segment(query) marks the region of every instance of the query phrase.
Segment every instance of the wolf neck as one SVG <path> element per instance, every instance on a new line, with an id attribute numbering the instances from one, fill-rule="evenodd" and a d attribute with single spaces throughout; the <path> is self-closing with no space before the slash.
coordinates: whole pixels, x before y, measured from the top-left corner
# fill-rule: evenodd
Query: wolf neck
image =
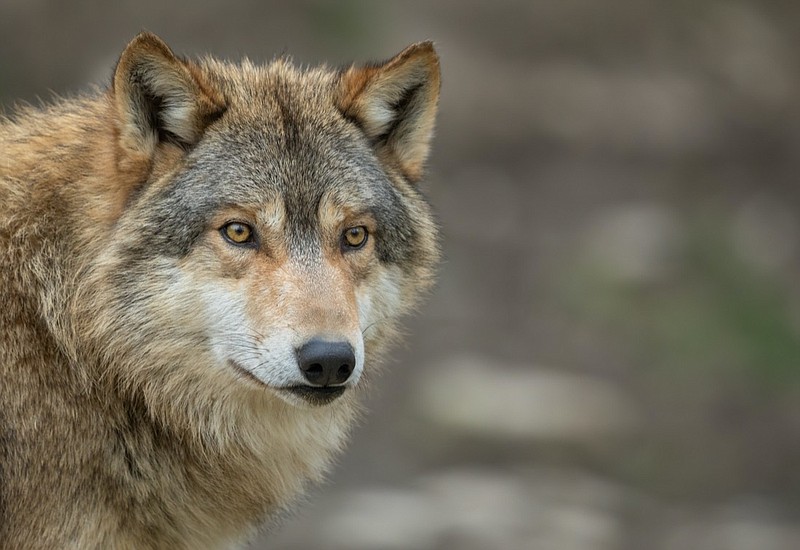
<path id="1" fill-rule="evenodd" d="M 221 544 L 232 541 L 243 532 L 251 531 L 276 512 L 278 503 L 284 504 L 302 491 L 304 480 L 317 480 L 324 472 L 330 459 L 331 449 L 339 447 L 345 435 L 330 418 L 323 422 L 325 414 L 287 408 L 277 417 L 274 410 L 251 411 L 236 420 L 243 423 L 236 441 L 200 440 L 190 435 L 182 437 L 167 432 L 151 419 L 142 403 L 127 400 L 123 414 L 117 416 L 118 423 L 114 430 L 118 446 L 116 475 L 121 477 L 121 485 L 128 488 L 122 495 L 107 495 L 107 499 L 116 497 L 115 506 L 121 516 L 135 517 L 139 524 L 132 531 L 138 536 L 156 532 L 155 541 L 174 540 L 175 547 L 190 548 L 211 547 L 210 540 L 216 536 Z M 280 418 L 279 422 L 270 424 L 263 422 L 265 418 Z M 164 532 L 165 525 L 180 526 L 171 532 Z M 171 520 L 167 525 L 164 521 L 165 513 Z M 266 407 L 283 405 L 271 402 Z M 138 545 L 148 541 L 140 538 Z"/>

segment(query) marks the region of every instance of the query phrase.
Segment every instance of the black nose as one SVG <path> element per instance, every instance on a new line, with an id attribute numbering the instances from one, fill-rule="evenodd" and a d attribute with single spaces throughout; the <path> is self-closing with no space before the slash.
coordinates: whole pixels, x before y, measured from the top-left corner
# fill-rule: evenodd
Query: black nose
<path id="1" fill-rule="evenodd" d="M 297 352 L 299 367 L 307 381 L 313 386 L 325 386 L 342 384 L 348 380 L 355 366 L 354 350 L 348 342 L 332 342 L 314 339 L 303 345 Z"/>

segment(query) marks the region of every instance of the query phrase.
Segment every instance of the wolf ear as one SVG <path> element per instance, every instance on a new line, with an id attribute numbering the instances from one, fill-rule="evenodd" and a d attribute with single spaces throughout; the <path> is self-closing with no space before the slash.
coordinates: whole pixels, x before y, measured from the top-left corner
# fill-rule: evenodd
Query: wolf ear
<path id="1" fill-rule="evenodd" d="M 199 71 L 186 62 L 178 58 L 159 37 L 144 31 L 131 41 L 121 55 L 114 74 L 113 93 L 119 124 L 121 144 L 125 149 L 151 156 L 159 142 L 169 141 L 184 147 L 194 145 L 200 138 L 205 127 L 224 112 L 225 104 L 222 96 L 205 83 Z"/>
<path id="2" fill-rule="evenodd" d="M 344 115 L 358 124 L 378 148 L 385 147 L 396 160 L 406 176 L 414 182 L 422 176 L 424 164 L 428 154 L 436 115 L 440 86 L 439 59 L 430 41 L 413 44 L 384 64 L 362 67 L 351 67 L 342 73 L 339 83 L 337 105 Z"/>

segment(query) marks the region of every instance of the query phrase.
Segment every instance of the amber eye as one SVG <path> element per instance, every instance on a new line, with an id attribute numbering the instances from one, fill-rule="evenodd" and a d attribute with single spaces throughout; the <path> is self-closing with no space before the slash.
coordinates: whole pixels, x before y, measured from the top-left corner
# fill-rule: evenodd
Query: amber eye
<path id="1" fill-rule="evenodd" d="M 357 226 L 346 229 L 343 234 L 343 243 L 346 248 L 355 249 L 362 248 L 367 241 L 368 235 L 367 227 L 361 226 Z"/>
<path id="2" fill-rule="evenodd" d="M 252 229 L 249 225 L 239 222 L 230 222 L 221 228 L 221 231 L 226 240 L 234 244 L 241 245 L 251 243 L 253 242 L 253 233 Z"/>

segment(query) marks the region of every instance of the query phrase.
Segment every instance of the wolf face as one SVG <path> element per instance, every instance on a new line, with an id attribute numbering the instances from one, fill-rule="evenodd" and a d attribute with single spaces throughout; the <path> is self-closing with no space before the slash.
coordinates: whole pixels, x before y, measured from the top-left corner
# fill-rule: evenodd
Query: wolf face
<path id="1" fill-rule="evenodd" d="M 122 170 L 147 171 L 146 181 L 130 186 L 120 194 L 120 215 L 109 229 L 107 245 L 86 267 L 74 302 L 79 333 L 101 357 L 101 376 L 127 387 L 144 389 L 157 409 L 169 387 L 184 396 L 188 385 L 197 399 L 179 401 L 187 411 L 227 400 L 278 399 L 300 408 L 328 404 L 355 388 L 391 340 L 397 320 L 429 286 L 437 256 L 436 231 L 429 208 L 416 187 L 428 149 L 439 90 L 438 61 L 429 42 L 412 46 L 385 64 L 339 71 L 320 69 L 301 71 L 282 60 L 265 67 L 226 64 L 213 60 L 190 62 L 179 59 L 156 37 L 144 33 L 128 46 L 117 67 L 113 89 L 118 128 L 118 163 Z"/>
<path id="2" fill-rule="evenodd" d="M 439 90 L 438 60 L 429 42 L 413 45 L 385 63 L 341 70 L 296 68 L 283 59 L 264 66 L 178 59 L 159 38 L 145 33 L 132 41 L 119 59 L 111 88 L 94 96 L 65 100 L 44 109 L 22 109 L 13 120 L 0 120 L 0 273 L 0 482 L 0 547 L 29 548 L 95 547 L 186 548 L 229 547 L 293 501 L 309 481 L 319 479 L 342 444 L 358 408 L 357 396 L 396 334 L 397 321 L 430 286 L 437 258 L 437 232 L 429 207 L 417 187 L 429 147 Z"/>

